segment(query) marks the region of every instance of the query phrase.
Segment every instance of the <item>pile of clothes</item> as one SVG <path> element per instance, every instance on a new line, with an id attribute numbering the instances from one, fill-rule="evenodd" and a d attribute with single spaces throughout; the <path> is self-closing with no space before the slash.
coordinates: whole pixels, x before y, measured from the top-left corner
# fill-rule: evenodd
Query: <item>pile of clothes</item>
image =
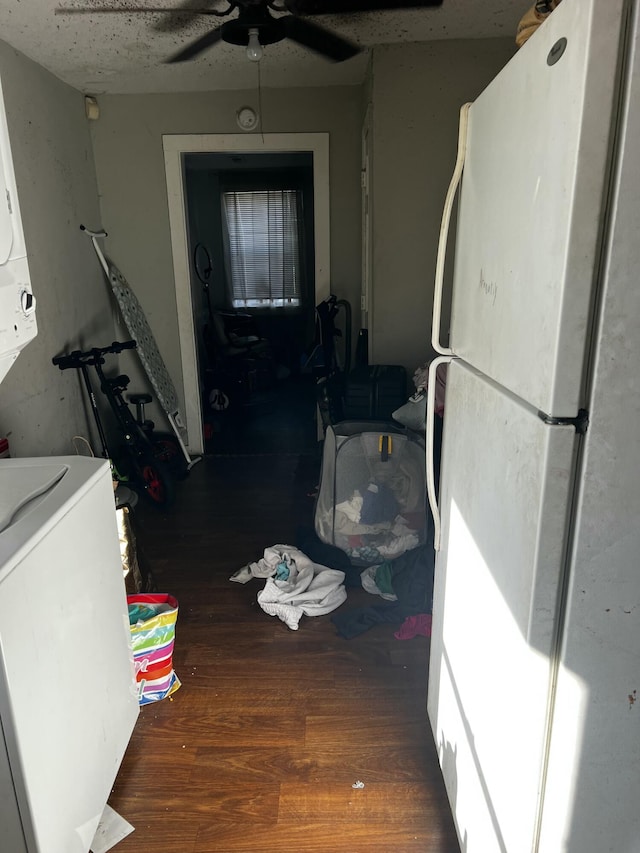
<path id="1" fill-rule="evenodd" d="M 366 569 L 361 573 L 361 583 L 366 590 L 384 599 L 383 603 L 341 611 L 331 617 L 340 635 L 349 639 L 380 623 L 402 624 L 400 630 L 395 633 L 396 639 L 407 639 L 418 634 L 428 635 L 430 631 L 435 558 L 432 542 L 407 552 L 397 558 Z"/>
<path id="2" fill-rule="evenodd" d="M 383 600 L 379 603 L 333 613 L 331 618 L 340 636 L 349 639 L 380 623 L 398 624 L 400 628 L 393 635 L 398 639 L 409 639 L 417 635 L 430 635 L 434 569 L 433 541 L 404 553 L 400 556 L 363 570 L 352 566 L 344 553 L 339 549 L 321 542 L 311 529 L 301 528 L 298 533 L 305 550 L 316 558 L 332 564 L 336 569 L 314 561 L 299 548 L 288 545 L 276 545 L 266 548 L 262 558 L 243 567 L 233 574 L 229 580 L 243 584 L 255 578 L 266 579 L 265 587 L 256 595 L 259 606 L 269 615 L 279 617 L 291 630 L 297 630 L 302 616 L 318 616 L 336 611 L 347 599 L 346 586 L 363 588 Z"/>
<path id="3" fill-rule="evenodd" d="M 234 573 L 229 580 L 245 583 L 253 578 L 266 578 L 266 585 L 258 594 L 257 599 L 260 606 L 267 614 L 279 617 L 291 630 L 297 630 L 302 615 L 314 616 L 326 614 L 333 611 L 346 600 L 347 594 L 344 586 L 345 572 L 315 563 L 299 549 L 288 545 L 277 544 L 265 549 L 264 555 L 259 561 L 251 563 Z"/>
<path id="4" fill-rule="evenodd" d="M 409 513 L 403 512 L 394 492 L 390 487 L 382 483 L 371 482 L 362 491 L 355 489 L 348 500 L 336 504 L 334 518 L 334 542 L 353 560 L 366 564 L 382 563 L 418 546 L 421 542 L 425 519 L 424 512 Z"/>

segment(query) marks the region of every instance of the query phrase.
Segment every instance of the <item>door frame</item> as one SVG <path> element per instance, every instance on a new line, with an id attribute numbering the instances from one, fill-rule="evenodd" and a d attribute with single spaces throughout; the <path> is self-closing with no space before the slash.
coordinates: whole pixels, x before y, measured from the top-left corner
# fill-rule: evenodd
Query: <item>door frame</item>
<path id="1" fill-rule="evenodd" d="M 329 133 L 285 133 L 281 134 L 173 134 L 162 136 L 164 154 L 179 339 L 184 395 L 184 415 L 190 452 L 204 453 L 203 419 L 196 350 L 196 333 L 192 297 L 188 243 L 188 228 L 184 174 L 184 155 L 191 153 L 235 152 L 240 153 L 275 153 L 308 152 L 313 155 L 315 270 L 315 304 L 328 297 L 330 290 Z"/>
<path id="2" fill-rule="evenodd" d="M 360 299 L 361 319 L 361 327 L 368 330 L 369 349 L 371 347 L 373 324 L 372 286 L 373 268 L 373 256 L 372 252 L 373 240 L 372 189 L 372 143 L 373 131 L 372 104 L 368 103 L 361 133 L 361 210 L 362 222 L 361 295 Z"/>

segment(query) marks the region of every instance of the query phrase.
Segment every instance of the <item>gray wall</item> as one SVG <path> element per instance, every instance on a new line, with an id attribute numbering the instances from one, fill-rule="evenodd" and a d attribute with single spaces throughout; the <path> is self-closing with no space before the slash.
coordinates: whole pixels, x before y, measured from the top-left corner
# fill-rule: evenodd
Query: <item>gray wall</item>
<path id="1" fill-rule="evenodd" d="M 77 434 L 89 437 L 82 392 L 75 371 L 62 373 L 51 364 L 51 357 L 69 348 L 111 342 L 114 328 L 107 287 L 88 239 L 78 230 L 81 222 L 91 225 L 99 221 L 98 198 L 92 151 L 82 95 L 0 41 L 0 69 L 33 289 L 37 302 L 38 336 L 22 352 L 0 387 L 0 434 L 9 437 L 11 455 L 30 456 L 73 453 L 72 437 Z"/>
<path id="2" fill-rule="evenodd" d="M 182 393 L 182 370 L 180 358 L 162 140 L 162 134 L 215 133 L 239 133 L 235 111 L 244 104 L 258 107 L 255 91 L 237 91 L 187 94 L 100 96 L 101 118 L 91 126 L 104 227 L 109 231 L 108 251 L 135 291 L 142 304 L 178 393 Z M 330 132 L 331 232 L 331 275 L 333 292 L 358 304 L 360 284 L 360 190 L 359 186 L 361 87 L 339 87 L 328 89 L 263 90 L 262 95 L 263 132 Z"/>
<path id="3" fill-rule="evenodd" d="M 430 321 L 438 235 L 444 199 L 456 158 L 459 106 L 476 97 L 506 63 L 514 51 L 512 40 L 449 41 L 375 48 L 373 60 L 373 268 L 372 357 L 374 363 L 403 364 L 411 372 L 430 357 Z"/>
<path id="4" fill-rule="evenodd" d="M 0 388 L 0 435 L 8 434 L 15 455 L 43 455 L 70 451 L 73 434 L 88 434 L 83 397 L 76 377 L 53 369 L 50 357 L 68 348 L 106 342 L 127 332 L 114 322 L 108 292 L 87 238 L 78 231 L 78 223 L 103 224 L 111 233 L 105 245 L 132 284 L 142 302 L 177 386 L 182 387 L 162 145 L 162 133 L 238 133 L 234 113 L 243 103 L 258 106 L 255 91 L 138 96 L 101 96 L 99 122 L 86 122 L 82 95 L 0 42 L 0 63 L 37 310 L 39 335 L 21 355 Z M 364 107 L 371 97 L 373 104 L 373 220 L 374 234 L 372 356 L 376 362 L 404 364 L 411 370 L 429 356 L 429 318 L 439 218 L 454 159 L 459 104 L 475 97 L 514 52 L 510 39 L 381 47 L 374 52 L 371 75 L 364 86 L 323 89 L 266 90 L 261 94 L 265 132 L 330 132 L 332 289 L 352 302 L 357 332 L 360 283 L 360 133 Z M 123 364 L 138 389 L 149 385 L 131 363 Z M 101 199 L 98 208 L 94 159 Z"/>

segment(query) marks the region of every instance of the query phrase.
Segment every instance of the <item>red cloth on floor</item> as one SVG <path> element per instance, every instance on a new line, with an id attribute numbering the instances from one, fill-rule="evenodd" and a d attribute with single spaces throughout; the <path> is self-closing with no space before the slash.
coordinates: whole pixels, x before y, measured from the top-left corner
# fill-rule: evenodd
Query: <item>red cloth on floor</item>
<path id="1" fill-rule="evenodd" d="M 431 636 L 432 617 L 431 614 L 417 614 L 406 618 L 398 631 L 394 632 L 394 638 L 401 640 L 410 639 L 419 635 L 429 637 Z"/>

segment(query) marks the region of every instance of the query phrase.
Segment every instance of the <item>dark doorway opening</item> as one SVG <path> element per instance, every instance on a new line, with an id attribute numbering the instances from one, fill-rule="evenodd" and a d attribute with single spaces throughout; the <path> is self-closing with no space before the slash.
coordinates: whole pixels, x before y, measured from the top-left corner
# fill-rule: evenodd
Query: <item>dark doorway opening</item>
<path id="1" fill-rule="evenodd" d="M 315 331 L 314 229 L 313 212 L 313 153 L 303 152 L 278 154 L 204 153 L 184 155 L 184 166 L 194 322 L 206 453 L 216 455 L 249 455 L 286 452 L 309 453 L 317 452 L 316 389 L 309 355 L 313 350 Z"/>

